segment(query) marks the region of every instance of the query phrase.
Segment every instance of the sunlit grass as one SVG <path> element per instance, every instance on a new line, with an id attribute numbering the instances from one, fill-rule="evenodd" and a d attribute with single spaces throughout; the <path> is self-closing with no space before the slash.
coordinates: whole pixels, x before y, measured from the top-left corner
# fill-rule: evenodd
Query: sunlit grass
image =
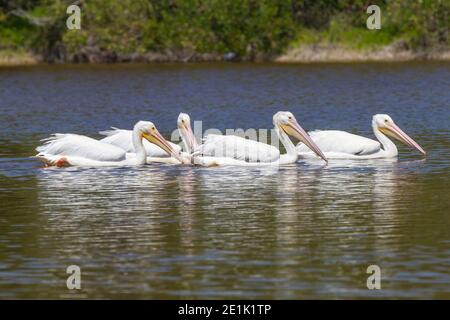
<path id="1" fill-rule="evenodd" d="M 14 50 L 10 49 L 3 49 L 5 50 L 0 50 L 0 66 L 3 65 L 19 65 L 34 64 L 38 62 L 37 58 L 31 54 L 23 50 L 19 49 Z"/>
<path id="2" fill-rule="evenodd" d="M 367 50 L 380 48 L 390 44 L 399 38 L 388 29 L 375 30 L 371 30 L 364 28 L 358 28 L 349 26 L 332 21 L 328 29 L 317 31 L 319 30 L 303 29 L 299 30 L 295 39 L 291 44 L 291 47 L 299 47 L 303 45 L 329 45 L 342 47 L 355 50 Z"/>

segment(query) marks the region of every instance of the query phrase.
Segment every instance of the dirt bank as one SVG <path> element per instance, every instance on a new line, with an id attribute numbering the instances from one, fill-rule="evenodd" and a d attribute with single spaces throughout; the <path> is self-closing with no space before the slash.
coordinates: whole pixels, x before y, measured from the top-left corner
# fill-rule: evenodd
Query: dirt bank
<path id="1" fill-rule="evenodd" d="M 11 51 L 6 52 L 0 51 L 0 66 L 13 66 L 38 64 L 41 60 L 40 58 L 34 55 L 28 53 L 14 52 L 9 52 Z"/>
<path id="2" fill-rule="evenodd" d="M 406 49 L 398 44 L 394 44 L 377 49 L 371 50 L 357 50 L 331 45 L 320 45 L 318 44 L 289 49 L 286 53 L 279 56 L 274 59 L 275 62 L 296 63 L 332 62 L 353 62 L 376 61 L 402 61 L 425 60 L 450 60 L 450 49 L 419 51 L 414 51 Z"/>

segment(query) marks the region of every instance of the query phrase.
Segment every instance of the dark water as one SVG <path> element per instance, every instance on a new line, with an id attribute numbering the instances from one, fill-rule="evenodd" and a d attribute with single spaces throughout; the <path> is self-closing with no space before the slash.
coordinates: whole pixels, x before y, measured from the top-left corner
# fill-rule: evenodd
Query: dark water
<path id="1" fill-rule="evenodd" d="M 248 65 L 244 64 L 133 66 L 92 66 L 0 68 L 0 298 L 373 298 L 450 298 L 449 140 L 450 100 L 450 63 L 423 63 L 419 64 L 292 65 Z M 193 119 L 203 120 L 203 128 L 270 128 L 272 114 L 279 110 L 291 110 L 305 129 L 342 129 L 371 137 L 370 119 L 374 113 L 387 113 L 428 152 L 427 159 L 401 145 L 398 161 L 332 162 L 327 167 L 315 162 L 303 162 L 281 168 L 206 168 L 153 165 L 134 168 L 69 169 L 43 169 L 30 157 L 41 139 L 54 132 L 74 132 L 97 137 L 96 132 L 112 126 L 129 128 L 139 119 L 152 120 L 166 136 L 175 128 L 178 112 L 188 112 Z M 82 273 L 82 289 L 76 293 L 66 288 L 66 267 L 73 264 L 80 266 Z M 373 263 L 381 267 L 381 290 L 367 290 L 367 267 Z"/>

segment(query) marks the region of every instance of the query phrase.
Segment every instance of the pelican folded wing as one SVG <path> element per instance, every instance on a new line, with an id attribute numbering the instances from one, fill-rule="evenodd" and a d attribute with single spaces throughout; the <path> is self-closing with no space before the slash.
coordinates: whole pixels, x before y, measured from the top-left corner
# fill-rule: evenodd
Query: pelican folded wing
<path id="1" fill-rule="evenodd" d="M 231 158 L 243 161 L 252 162 L 273 162 L 278 160 L 280 156 L 280 152 L 276 147 L 252 140 L 247 139 L 237 136 L 216 135 L 211 134 L 206 137 L 203 145 L 200 146 L 198 150 L 200 154 L 207 156 Z"/>

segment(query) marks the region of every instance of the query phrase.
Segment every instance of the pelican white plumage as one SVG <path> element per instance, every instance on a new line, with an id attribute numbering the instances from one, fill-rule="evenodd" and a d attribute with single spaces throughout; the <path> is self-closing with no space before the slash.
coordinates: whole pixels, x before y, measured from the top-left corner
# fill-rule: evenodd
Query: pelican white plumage
<path id="1" fill-rule="evenodd" d="M 298 123 L 292 113 L 288 112 L 277 112 L 273 117 L 273 122 L 277 135 L 288 153 L 282 155 L 276 147 L 256 141 L 247 139 L 237 136 L 208 135 L 202 145 L 196 147 L 193 154 L 193 162 L 208 166 L 215 165 L 239 165 L 250 166 L 273 165 L 280 165 L 294 163 L 298 160 L 298 153 L 294 145 L 288 135 L 295 137 L 310 147 L 318 156 L 327 161 L 325 157 L 320 150 Z M 188 138 L 184 139 L 187 143 L 188 152 L 194 149 L 194 145 L 189 141 L 195 141 L 191 130 L 186 130 Z"/>
<path id="2" fill-rule="evenodd" d="M 312 139 L 324 153 L 328 159 L 365 159 L 388 158 L 396 157 L 398 154 L 397 146 L 387 137 L 389 136 L 399 140 L 409 146 L 418 150 L 424 155 L 427 153 L 412 139 L 397 126 L 389 115 L 383 114 L 378 114 L 373 116 L 372 121 L 373 132 L 379 141 L 377 141 L 353 134 L 344 131 L 332 130 L 320 130 L 308 132 Z M 303 143 L 298 143 L 297 148 L 300 157 L 308 158 L 314 156 Z"/>
<path id="3" fill-rule="evenodd" d="M 134 127 L 132 134 L 132 141 L 135 153 L 131 154 L 116 146 L 90 138 L 86 136 L 74 134 L 54 134 L 50 138 L 44 139 L 45 143 L 35 149 L 39 152 L 35 157 L 42 161 L 47 165 L 52 166 L 87 166 L 91 167 L 96 166 L 117 166 L 140 165 L 145 164 L 147 160 L 146 151 L 143 145 L 143 139 L 157 145 L 164 151 L 177 159 L 181 162 L 178 152 L 166 141 L 158 131 L 152 122 L 143 121 L 139 121 Z"/>

